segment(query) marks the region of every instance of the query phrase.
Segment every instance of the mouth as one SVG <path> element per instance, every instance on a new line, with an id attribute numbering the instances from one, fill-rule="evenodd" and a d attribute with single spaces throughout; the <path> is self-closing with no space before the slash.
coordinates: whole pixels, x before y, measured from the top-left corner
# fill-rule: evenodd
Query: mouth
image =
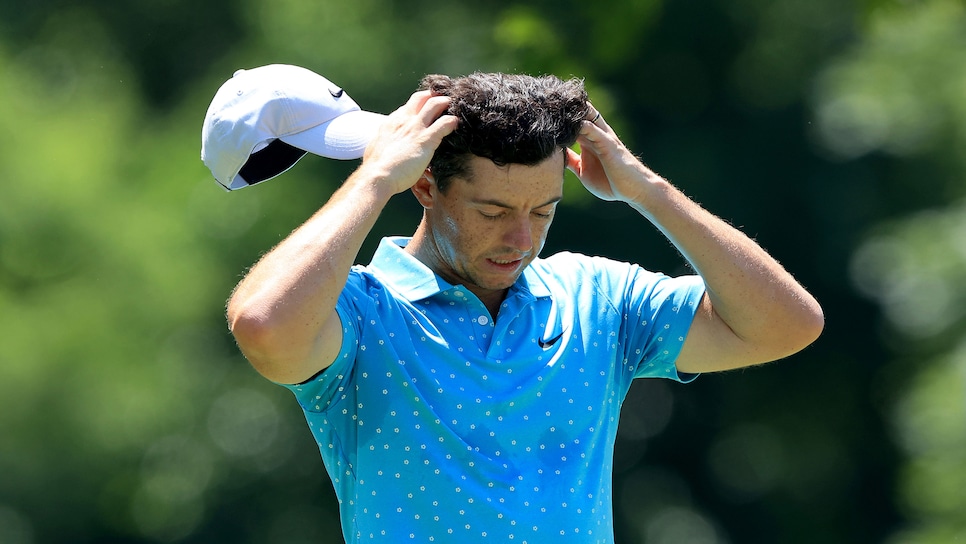
<path id="1" fill-rule="evenodd" d="M 519 258 L 512 259 L 502 258 L 488 258 L 487 261 L 490 265 L 502 271 L 512 271 L 518 268 L 524 262 L 524 258 Z"/>

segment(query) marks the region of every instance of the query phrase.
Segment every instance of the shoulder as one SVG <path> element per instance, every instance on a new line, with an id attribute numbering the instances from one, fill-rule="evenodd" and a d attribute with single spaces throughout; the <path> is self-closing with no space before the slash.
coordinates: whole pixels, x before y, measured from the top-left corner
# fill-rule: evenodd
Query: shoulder
<path id="1" fill-rule="evenodd" d="M 705 288 L 701 276 L 687 275 L 672 277 L 660 272 L 648 270 L 638 264 L 602 257 L 570 252 L 560 252 L 534 262 L 534 272 L 552 290 L 555 285 L 573 293 L 587 293 L 589 289 L 602 294 L 619 306 L 621 302 L 633 304 L 648 300 L 687 299 L 700 298 Z"/>
<path id="2" fill-rule="evenodd" d="M 337 307 L 341 307 L 345 309 L 352 308 L 351 313 L 363 313 L 376 301 L 388 301 L 394 298 L 394 293 L 369 267 L 361 265 L 354 265 L 349 273 L 337 303 Z"/>
<path id="3" fill-rule="evenodd" d="M 565 282 L 569 281 L 588 286 L 593 285 L 600 287 L 611 286 L 617 283 L 623 284 L 631 281 L 652 280 L 663 276 L 662 274 L 651 272 L 636 264 L 599 256 L 563 251 L 534 261 L 533 266 L 535 271 L 543 278 L 551 278 Z"/>
<path id="4" fill-rule="evenodd" d="M 603 257 L 586 255 L 581 253 L 564 251 L 536 259 L 532 265 L 541 275 L 555 277 L 583 277 L 592 276 L 617 266 L 629 266 L 628 263 L 624 263 Z"/>
<path id="5" fill-rule="evenodd" d="M 370 269 L 362 265 L 353 265 L 350 270 L 343 291 L 343 296 L 348 295 L 358 296 L 369 292 L 371 288 L 380 286 L 380 282 Z"/>

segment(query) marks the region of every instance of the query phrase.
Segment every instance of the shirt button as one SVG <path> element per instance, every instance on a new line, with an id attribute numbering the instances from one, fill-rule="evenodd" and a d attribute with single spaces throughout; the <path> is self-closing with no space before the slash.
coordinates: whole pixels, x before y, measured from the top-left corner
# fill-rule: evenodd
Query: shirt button
<path id="1" fill-rule="evenodd" d="M 454 294 L 457 297 L 463 297 L 464 295 L 465 294 L 461 291 L 455 291 Z"/>
<path id="2" fill-rule="evenodd" d="M 486 315 L 481 315 L 478 319 L 478 323 L 481 325 L 487 325 L 489 321 L 489 319 Z"/>

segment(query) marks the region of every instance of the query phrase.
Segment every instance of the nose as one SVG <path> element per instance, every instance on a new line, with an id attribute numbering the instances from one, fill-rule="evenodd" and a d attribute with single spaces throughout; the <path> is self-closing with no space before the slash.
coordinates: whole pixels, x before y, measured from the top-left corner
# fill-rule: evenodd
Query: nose
<path id="1" fill-rule="evenodd" d="M 521 252 L 529 252 L 533 246 L 532 234 L 533 228 L 528 218 L 522 218 L 513 221 L 507 230 L 504 235 L 504 242 L 510 247 Z"/>

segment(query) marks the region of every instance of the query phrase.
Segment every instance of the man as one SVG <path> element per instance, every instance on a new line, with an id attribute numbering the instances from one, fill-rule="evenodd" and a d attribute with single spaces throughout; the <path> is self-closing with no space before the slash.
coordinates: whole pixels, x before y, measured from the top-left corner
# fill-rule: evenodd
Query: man
<path id="1" fill-rule="evenodd" d="M 302 406 L 338 495 L 346 541 L 525 542 L 612 542 L 612 458 L 621 402 L 635 377 L 663 377 L 687 382 L 700 373 L 732 369 L 782 358 L 804 348 L 818 337 L 825 322 L 819 305 L 780 265 L 748 238 L 697 205 L 635 158 L 589 101 L 580 81 L 497 74 L 475 74 L 459 79 L 430 75 L 405 104 L 381 121 L 358 167 L 322 208 L 258 262 L 236 288 L 228 304 L 228 322 L 241 350 L 262 375 L 293 390 Z M 670 238 L 698 274 L 672 279 L 634 265 L 569 253 L 538 257 L 562 194 L 564 171 L 569 168 L 595 197 L 627 203 Z M 389 198 L 410 190 L 425 211 L 412 237 L 383 239 L 369 266 L 352 266 L 359 250 Z"/>

